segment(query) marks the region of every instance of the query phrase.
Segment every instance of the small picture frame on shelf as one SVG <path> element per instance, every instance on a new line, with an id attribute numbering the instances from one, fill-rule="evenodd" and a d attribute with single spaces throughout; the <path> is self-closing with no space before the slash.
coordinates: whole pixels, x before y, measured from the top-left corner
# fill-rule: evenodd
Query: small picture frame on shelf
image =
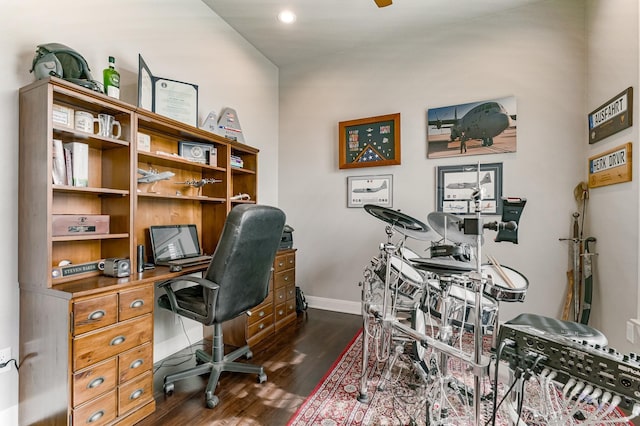
<path id="1" fill-rule="evenodd" d="M 217 149 L 211 144 L 187 141 L 180 141 L 178 144 L 178 154 L 186 160 L 198 163 L 216 166 L 217 164 Z"/>

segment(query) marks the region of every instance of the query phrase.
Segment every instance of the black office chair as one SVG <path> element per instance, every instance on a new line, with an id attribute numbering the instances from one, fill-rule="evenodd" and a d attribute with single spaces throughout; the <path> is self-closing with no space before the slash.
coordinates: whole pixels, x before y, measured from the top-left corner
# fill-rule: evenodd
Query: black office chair
<path id="1" fill-rule="evenodd" d="M 234 361 L 244 355 L 250 359 L 252 355 L 248 345 L 238 349 L 224 357 L 222 323 L 245 313 L 266 299 L 272 266 L 281 239 L 286 215 L 278 208 L 261 205 L 238 205 L 231 210 L 226 220 L 222 234 L 204 278 L 185 276 L 158 283 L 167 292 L 158 299 L 159 306 L 206 325 L 213 325 L 212 355 L 200 350 L 196 351 L 197 366 L 188 370 L 167 375 L 164 380 L 164 392 L 170 395 L 174 389 L 174 381 L 211 372 L 205 392 L 207 407 L 214 408 L 220 400 L 214 394 L 220 375 L 223 371 L 258 374 L 260 384 L 267 379 L 263 367 Z M 183 289 L 174 289 L 173 285 L 187 282 L 197 284 Z"/>

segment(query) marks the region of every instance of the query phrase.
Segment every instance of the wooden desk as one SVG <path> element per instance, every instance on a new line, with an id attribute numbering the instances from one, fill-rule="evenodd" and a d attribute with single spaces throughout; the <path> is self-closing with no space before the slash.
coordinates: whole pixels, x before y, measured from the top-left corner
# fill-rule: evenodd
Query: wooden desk
<path id="1" fill-rule="evenodd" d="M 94 419 L 93 424 L 132 424 L 156 410 L 153 395 L 153 348 L 154 282 L 205 270 L 207 265 L 186 268 L 179 272 L 169 272 L 168 267 L 160 267 L 124 278 L 94 277 L 68 282 L 49 289 L 21 285 L 20 294 L 21 329 L 20 334 L 20 424 L 34 424 L 79 425 Z"/>

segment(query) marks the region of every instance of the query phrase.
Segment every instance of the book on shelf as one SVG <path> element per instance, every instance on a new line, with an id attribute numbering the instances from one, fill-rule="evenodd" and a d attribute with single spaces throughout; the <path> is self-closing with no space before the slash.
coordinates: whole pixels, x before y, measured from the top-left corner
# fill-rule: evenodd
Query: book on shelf
<path id="1" fill-rule="evenodd" d="M 65 177 L 66 179 L 65 184 L 70 186 L 71 184 L 72 186 L 72 163 L 71 150 L 67 147 L 63 147 L 65 166 L 65 172 L 66 170 Z"/>
<path id="2" fill-rule="evenodd" d="M 71 182 L 71 186 L 84 187 L 88 187 L 88 144 L 79 142 L 72 142 L 63 145 L 70 151 L 71 174 L 72 177 Z"/>
<path id="3" fill-rule="evenodd" d="M 53 162 L 52 167 L 52 172 L 53 184 L 58 185 L 67 185 L 67 176 L 66 171 L 65 156 L 62 141 L 59 139 L 53 139 L 53 143 L 52 158 Z"/>
<path id="4" fill-rule="evenodd" d="M 241 157 L 235 155 L 231 155 L 230 158 L 230 163 L 232 167 L 233 167 L 241 168 L 245 166 Z"/>

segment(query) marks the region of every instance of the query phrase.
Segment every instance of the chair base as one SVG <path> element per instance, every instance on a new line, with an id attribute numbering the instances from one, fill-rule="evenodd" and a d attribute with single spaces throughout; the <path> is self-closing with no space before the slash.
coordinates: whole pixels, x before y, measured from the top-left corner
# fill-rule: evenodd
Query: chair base
<path id="1" fill-rule="evenodd" d="M 253 356 L 248 344 L 230 353 L 219 360 L 215 362 L 216 354 L 215 346 L 212 355 L 211 355 L 202 350 L 196 350 L 196 366 L 192 368 L 165 376 L 163 389 L 166 395 L 173 392 L 173 382 L 186 378 L 211 373 L 205 391 L 206 402 L 208 408 L 214 408 L 219 402 L 218 396 L 213 395 L 222 372 L 232 372 L 254 374 L 258 375 L 258 382 L 262 383 L 266 381 L 267 377 L 262 366 L 238 362 L 234 361 L 244 355 L 248 360 Z"/>

